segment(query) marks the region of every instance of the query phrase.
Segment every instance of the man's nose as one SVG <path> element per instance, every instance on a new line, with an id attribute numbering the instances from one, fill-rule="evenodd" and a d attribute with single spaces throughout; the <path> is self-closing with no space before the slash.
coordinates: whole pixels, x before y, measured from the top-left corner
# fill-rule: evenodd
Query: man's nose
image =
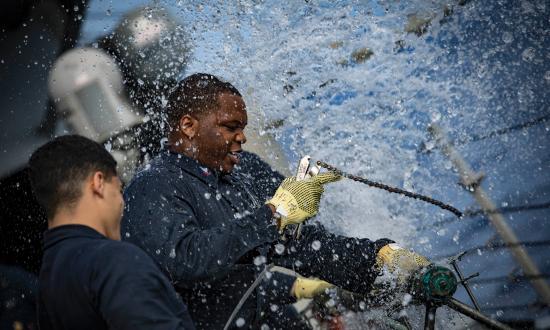
<path id="1" fill-rule="evenodd" d="M 238 133 L 235 140 L 240 143 L 242 144 L 246 143 L 247 139 L 245 134 L 244 131 L 242 131 Z"/>

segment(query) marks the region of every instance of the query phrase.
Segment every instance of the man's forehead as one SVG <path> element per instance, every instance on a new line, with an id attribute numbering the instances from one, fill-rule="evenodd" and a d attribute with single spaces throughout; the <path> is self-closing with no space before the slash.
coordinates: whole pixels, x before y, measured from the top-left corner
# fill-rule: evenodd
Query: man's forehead
<path id="1" fill-rule="evenodd" d="M 246 120 L 247 118 L 247 114 L 246 109 L 233 109 L 228 111 L 227 109 L 225 110 L 221 109 L 216 112 L 216 116 L 218 119 L 225 120 Z"/>
<path id="2" fill-rule="evenodd" d="M 232 93 L 228 93 L 224 92 L 225 93 L 220 93 L 217 97 L 218 104 L 221 106 L 224 106 L 238 108 L 246 108 L 243 98 L 240 96 Z"/>
<path id="3" fill-rule="evenodd" d="M 216 112 L 216 117 L 220 120 L 232 120 L 247 121 L 247 114 L 246 107 L 244 101 L 241 97 L 237 95 L 227 94 L 223 93 L 218 97 L 219 105 L 218 109 Z"/>

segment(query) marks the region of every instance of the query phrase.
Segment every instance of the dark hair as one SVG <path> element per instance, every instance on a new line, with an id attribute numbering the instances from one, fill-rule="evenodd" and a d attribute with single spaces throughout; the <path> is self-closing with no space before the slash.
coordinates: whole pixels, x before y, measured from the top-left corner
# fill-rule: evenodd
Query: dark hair
<path id="1" fill-rule="evenodd" d="M 193 115 L 198 116 L 219 106 L 217 98 L 219 94 L 226 93 L 241 96 L 238 90 L 232 84 L 223 81 L 214 75 L 202 73 L 196 73 L 185 78 L 178 83 L 169 96 L 166 108 L 166 118 L 170 127 L 176 127 L 178 122 L 183 115 Z"/>
<path id="2" fill-rule="evenodd" d="M 116 162 L 107 150 L 100 144 L 87 138 L 76 135 L 67 135 L 56 138 L 37 149 L 31 156 L 29 162 L 29 175 L 33 191 L 37 200 L 44 208 L 49 219 L 53 217 L 60 206 L 70 206 L 78 201 L 82 194 L 81 187 L 84 180 L 93 172 L 102 171 L 108 180 L 116 174 Z"/>

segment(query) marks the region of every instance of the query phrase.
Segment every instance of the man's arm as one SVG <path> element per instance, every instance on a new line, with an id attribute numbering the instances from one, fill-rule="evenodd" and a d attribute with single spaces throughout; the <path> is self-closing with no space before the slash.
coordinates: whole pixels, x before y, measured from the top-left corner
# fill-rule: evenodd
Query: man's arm
<path id="1" fill-rule="evenodd" d="M 190 282 L 212 277 L 221 272 L 227 270 L 249 251 L 260 245 L 277 240 L 278 233 L 274 225 L 270 225 L 272 216 L 272 212 L 268 206 L 263 206 L 254 212 L 236 221 L 228 218 L 223 227 L 202 229 L 197 219 L 196 212 L 207 212 L 211 210 L 196 210 L 189 197 L 189 193 L 175 191 L 175 187 L 160 178 L 149 176 L 141 176 L 134 181 L 125 192 L 126 207 L 122 225 L 122 236 L 127 240 L 138 245 L 151 255 L 164 271 L 168 273 L 172 281 L 185 287 Z"/>
<path id="2" fill-rule="evenodd" d="M 109 241 L 104 243 L 101 253 L 92 266 L 92 273 L 90 287 L 100 314 L 105 321 L 109 329 L 153 329 L 157 330 L 162 329 L 170 330 L 179 329 L 195 329 L 186 307 L 167 279 L 150 257 L 138 248 L 128 243 L 122 243 Z"/>
<path id="3" fill-rule="evenodd" d="M 320 225 L 308 225 L 303 227 L 301 239 L 297 240 L 291 240 L 286 245 L 285 252 L 282 258 L 274 258 L 275 264 L 288 268 L 293 268 L 303 276 L 313 276 L 329 282 L 344 289 L 357 293 L 366 294 L 370 291 L 378 272 L 376 264 L 376 257 L 379 250 L 384 246 L 394 241 L 387 239 L 382 239 L 374 241 L 365 238 L 361 239 L 342 236 L 333 234 L 327 231 Z"/>
<path id="4" fill-rule="evenodd" d="M 292 269 L 304 276 L 314 276 L 354 292 L 363 293 L 369 292 L 378 272 L 376 268 L 376 255 L 383 246 L 393 242 L 388 239 L 374 240 L 353 238 L 332 234 L 319 225 L 303 225 L 301 240 L 292 240 L 286 243 L 284 254 L 274 253 L 273 263 L 286 268 Z M 255 189 L 260 198 L 266 199 L 273 195 L 275 191 L 284 178 L 281 174 L 275 171 L 257 155 L 249 153 L 242 163 L 242 172 L 250 176 L 254 184 L 249 189 Z"/>

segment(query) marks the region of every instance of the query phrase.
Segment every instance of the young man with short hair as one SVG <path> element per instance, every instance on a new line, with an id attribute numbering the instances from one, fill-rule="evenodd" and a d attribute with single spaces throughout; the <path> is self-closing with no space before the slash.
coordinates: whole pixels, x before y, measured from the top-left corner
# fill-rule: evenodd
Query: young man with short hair
<path id="1" fill-rule="evenodd" d="M 47 143 L 34 152 L 29 161 L 29 173 L 34 194 L 45 210 L 48 218 L 48 230 L 44 234 L 44 253 L 39 279 L 38 311 L 40 329 L 195 329 L 186 308 L 168 280 L 147 254 L 134 245 L 120 241 L 120 222 L 124 204 L 121 192 L 121 183 L 116 172 L 116 160 L 99 144 L 82 136 L 70 135 L 59 137 Z"/>

